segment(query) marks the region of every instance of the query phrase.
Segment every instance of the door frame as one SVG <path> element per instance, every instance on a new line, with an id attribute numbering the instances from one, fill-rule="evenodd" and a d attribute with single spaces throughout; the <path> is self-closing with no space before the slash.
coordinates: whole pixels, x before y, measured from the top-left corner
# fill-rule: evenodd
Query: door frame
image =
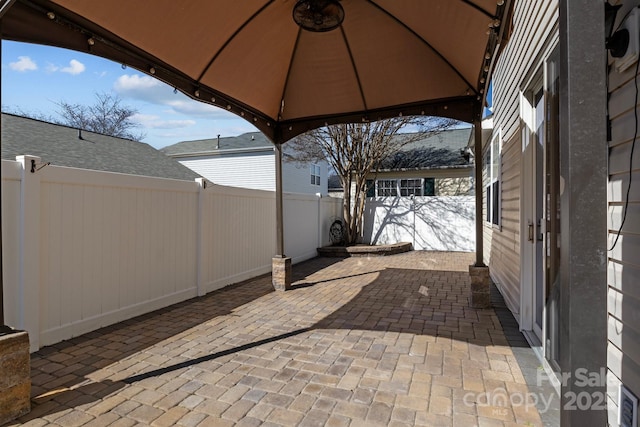
<path id="1" fill-rule="evenodd" d="M 544 292 L 544 266 L 538 268 L 544 260 L 544 255 L 539 261 L 536 246 L 540 232 L 535 215 L 530 219 L 531 212 L 543 211 L 543 206 L 537 207 L 537 192 L 544 190 L 544 184 L 538 186 L 537 173 L 544 179 L 544 162 L 539 164 L 533 144 L 537 144 L 536 135 L 536 96 L 542 91 L 542 103 L 544 99 L 545 77 L 544 67 L 546 61 L 542 61 L 535 74 L 520 95 L 520 103 L 521 133 L 522 141 L 520 159 L 521 163 L 520 182 L 520 257 L 521 264 L 520 273 L 521 292 L 520 329 L 530 333 L 529 339 L 537 346 L 541 346 L 544 341 L 543 337 L 545 312 L 543 303 L 541 314 L 542 324 L 538 329 L 535 321 L 536 315 L 536 284 L 542 280 L 543 302 L 545 297 Z M 539 221 L 542 226 L 544 221 Z"/>
<path id="2" fill-rule="evenodd" d="M 543 195 L 540 209 L 542 216 L 539 229 L 534 222 L 534 240 L 539 234 L 543 235 L 541 261 L 541 268 L 537 272 L 535 250 L 527 255 L 527 250 L 533 246 L 528 240 L 528 226 L 525 214 L 525 198 L 528 186 L 535 187 L 528 182 L 530 177 L 525 175 L 525 144 L 532 144 L 535 133 L 535 96 L 541 89 L 543 93 L 542 101 L 546 112 L 546 103 L 548 77 L 547 73 L 549 62 L 558 47 L 558 39 L 554 38 L 546 47 L 539 58 L 530 69 L 529 78 L 520 90 L 520 122 L 522 143 L 521 147 L 520 192 L 520 304 L 521 302 L 519 317 L 520 330 L 524 333 L 532 346 L 539 348 L 542 359 L 546 359 L 547 325 L 548 317 L 547 308 L 546 257 L 547 245 L 546 238 L 547 234 L 546 225 L 546 203 L 545 190 L 547 183 L 546 173 L 547 127 L 547 119 L 542 130 L 544 140 L 540 172 L 542 176 L 541 190 Z M 542 290 L 542 321 L 541 330 L 534 332 L 535 318 L 535 295 L 536 273 L 540 275 Z M 537 167 L 534 159 L 532 167 Z"/>

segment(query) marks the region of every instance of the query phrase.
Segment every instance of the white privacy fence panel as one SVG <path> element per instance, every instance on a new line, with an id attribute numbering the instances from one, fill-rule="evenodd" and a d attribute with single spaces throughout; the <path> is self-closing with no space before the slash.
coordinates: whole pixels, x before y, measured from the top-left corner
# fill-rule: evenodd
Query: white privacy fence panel
<path id="1" fill-rule="evenodd" d="M 304 194 L 285 194 L 283 203 L 284 207 L 285 239 L 285 249 L 286 255 L 291 256 L 294 263 L 309 259 L 317 255 L 317 248 L 331 244 L 329 233 L 331 223 L 336 219 L 341 218 L 342 199 L 338 199 Z"/>
<path id="2" fill-rule="evenodd" d="M 211 291 L 270 271 L 275 249 L 275 196 L 273 192 L 250 190 L 193 182 L 48 166 L 31 173 L 31 159 L 39 166 L 39 159 L 25 156 L 20 162 L 2 160 L 2 226 L 4 273 L 4 303 L 6 324 L 29 332 L 32 350 Z M 316 247 L 328 244 L 328 224 L 339 209 L 340 200 L 287 194 L 284 199 L 286 240 L 285 251 L 296 262 L 316 256 Z"/>
<path id="3" fill-rule="evenodd" d="M 41 176 L 40 229 L 40 286 L 42 345 L 59 341 L 135 315 L 196 296 L 196 267 L 195 248 L 197 225 L 197 188 L 190 182 L 146 178 L 75 169 L 50 167 L 42 170 Z"/>
<path id="4" fill-rule="evenodd" d="M 420 197 L 379 197 L 367 199 L 365 211 L 363 240 L 367 243 L 378 244 L 386 244 L 402 242 L 411 242 L 415 250 L 462 251 L 467 251 L 471 252 L 475 250 L 475 201 L 473 196 L 422 196 Z"/>
<path id="5" fill-rule="evenodd" d="M 317 254 L 316 249 L 318 246 L 320 204 L 319 203 L 320 198 L 312 195 L 298 194 L 286 194 L 283 201 L 285 232 L 284 231 L 285 243 L 285 254 L 292 257 L 292 262 L 295 262 L 311 258 Z"/>
<path id="6" fill-rule="evenodd" d="M 201 267 L 202 294 L 270 271 L 275 245 L 275 196 L 273 192 L 221 186 L 209 184 L 203 191 L 202 198 L 201 258 L 202 262 Z"/>

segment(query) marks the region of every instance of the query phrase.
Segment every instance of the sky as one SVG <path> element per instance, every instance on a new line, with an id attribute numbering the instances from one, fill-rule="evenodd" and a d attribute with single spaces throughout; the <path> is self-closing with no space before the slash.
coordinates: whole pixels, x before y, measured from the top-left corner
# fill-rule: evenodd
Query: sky
<path id="1" fill-rule="evenodd" d="M 115 62 L 96 56 L 69 50 L 40 45 L 13 42 L 2 40 L 1 83 L 1 103 L 3 111 L 22 112 L 59 118 L 57 104 L 61 101 L 71 104 L 94 105 L 97 93 L 108 93 L 119 97 L 123 104 L 138 111 L 132 119 L 141 125 L 134 132 L 147 134 L 143 141 L 156 148 L 161 148 L 181 141 L 214 138 L 219 134 L 224 138 L 258 130 L 245 120 L 225 110 L 191 99 L 158 80 Z"/>

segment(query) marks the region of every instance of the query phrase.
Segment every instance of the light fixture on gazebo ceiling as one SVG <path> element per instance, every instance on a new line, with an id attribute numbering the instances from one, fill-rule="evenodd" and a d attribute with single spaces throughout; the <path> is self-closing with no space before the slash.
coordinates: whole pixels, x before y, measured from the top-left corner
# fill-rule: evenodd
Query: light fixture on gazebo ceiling
<path id="1" fill-rule="evenodd" d="M 313 32 L 326 32 L 335 29 L 341 25 L 344 19 L 344 10 L 338 0 L 298 0 L 293 9 L 293 20 L 303 29 Z"/>

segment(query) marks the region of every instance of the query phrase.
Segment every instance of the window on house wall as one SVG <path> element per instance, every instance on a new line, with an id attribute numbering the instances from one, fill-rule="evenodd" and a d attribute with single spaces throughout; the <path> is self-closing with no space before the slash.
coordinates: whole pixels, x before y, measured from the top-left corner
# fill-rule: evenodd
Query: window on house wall
<path id="1" fill-rule="evenodd" d="M 492 138 L 491 143 L 486 155 L 485 170 L 487 182 L 486 189 L 486 221 L 498 226 L 500 225 L 500 161 L 501 139 L 500 132 L 496 132 Z"/>
<path id="2" fill-rule="evenodd" d="M 398 184 L 396 179 L 383 179 L 381 180 L 377 180 L 377 196 L 398 196 Z"/>
<path id="3" fill-rule="evenodd" d="M 320 177 L 321 175 L 320 170 L 320 166 L 316 165 L 311 165 L 310 169 L 311 171 L 311 185 L 314 185 L 319 186 L 320 184 Z"/>
<path id="4" fill-rule="evenodd" d="M 422 179 L 400 179 L 400 196 L 422 196 Z"/>
<path id="5" fill-rule="evenodd" d="M 380 179 L 375 181 L 375 187 L 372 180 L 367 180 L 367 197 L 372 197 L 377 196 L 381 197 L 396 196 L 406 197 L 415 196 L 436 196 L 436 182 L 435 178 L 409 178 L 407 179 Z"/>

